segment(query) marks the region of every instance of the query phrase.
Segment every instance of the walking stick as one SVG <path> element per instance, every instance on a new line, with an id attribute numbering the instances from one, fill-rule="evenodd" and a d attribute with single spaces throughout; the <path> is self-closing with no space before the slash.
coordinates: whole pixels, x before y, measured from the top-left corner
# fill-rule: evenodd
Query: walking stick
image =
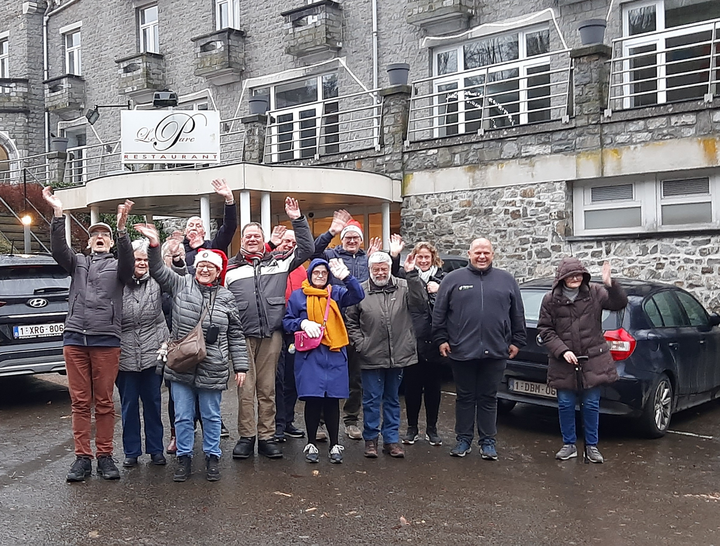
<path id="1" fill-rule="evenodd" d="M 579 430 L 583 440 L 582 460 L 585 464 L 589 464 L 589 461 L 587 457 L 587 449 L 584 426 L 584 418 L 583 383 L 582 368 L 581 364 L 589 360 L 589 356 L 578 356 L 577 358 L 578 362 L 575 367 L 576 372 L 577 394 L 579 403 L 580 417 L 580 425 Z"/>

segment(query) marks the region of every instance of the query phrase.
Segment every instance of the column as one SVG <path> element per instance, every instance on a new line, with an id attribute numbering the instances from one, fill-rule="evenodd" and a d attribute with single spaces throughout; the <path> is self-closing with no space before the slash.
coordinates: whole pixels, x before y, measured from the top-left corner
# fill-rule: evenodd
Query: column
<path id="1" fill-rule="evenodd" d="M 65 235 L 68 246 L 72 248 L 71 231 L 72 224 L 70 211 L 64 211 L 65 217 Z"/>
<path id="2" fill-rule="evenodd" d="M 382 232 L 383 248 L 389 248 L 390 240 L 390 202 L 383 202 L 381 206 L 382 218 Z"/>
<path id="3" fill-rule="evenodd" d="M 247 224 L 251 221 L 251 213 L 250 192 L 247 190 L 241 190 L 240 193 L 239 207 L 240 219 L 239 225 L 241 230 Z"/>
<path id="4" fill-rule="evenodd" d="M 100 222 L 100 218 L 99 207 L 97 206 L 91 206 L 90 211 L 90 219 L 91 225 Z"/>
<path id="5" fill-rule="evenodd" d="M 261 195 L 261 224 L 267 240 L 269 238 L 272 228 L 271 203 L 271 194 L 268 192 L 263 192 Z"/>
<path id="6" fill-rule="evenodd" d="M 209 196 L 205 195 L 200 197 L 200 216 L 202 220 L 205 230 L 206 234 L 210 234 L 211 229 L 210 222 L 210 203 Z"/>
<path id="7" fill-rule="evenodd" d="M 242 158 L 243 162 L 252 163 L 263 163 L 265 142 L 265 138 L 268 116 L 264 114 L 254 114 L 241 118 L 241 121 L 245 127 L 244 144 Z"/>

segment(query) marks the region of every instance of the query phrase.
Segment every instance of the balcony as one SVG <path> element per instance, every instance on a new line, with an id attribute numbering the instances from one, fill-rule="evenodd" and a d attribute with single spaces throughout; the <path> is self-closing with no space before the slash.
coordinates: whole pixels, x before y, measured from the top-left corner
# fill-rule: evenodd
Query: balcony
<path id="1" fill-rule="evenodd" d="M 139 103 L 143 103 L 151 101 L 155 91 L 166 89 L 164 55 L 145 52 L 115 60 L 118 65 L 118 84 L 119 92 Z"/>
<path id="2" fill-rule="evenodd" d="M 70 74 L 68 74 L 45 81 L 45 106 L 48 111 L 59 116 L 62 120 L 69 120 L 77 118 L 82 112 L 85 106 L 85 83 L 82 77 Z"/>
<path id="3" fill-rule="evenodd" d="M 613 40 L 607 116 L 613 111 L 685 101 L 703 101 L 709 104 L 719 93 L 720 79 L 720 19 L 707 21 Z"/>
<path id="4" fill-rule="evenodd" d="M 29 109 L 28 100 L 29 102 L 29 82 L 27 79 L 5 78 L 0 78 L 0 113 L 11 113 L 15 112 L 28 113 Z"/>
<path id="5" fill-rule="evenodd" d="M 203 77 L 210 83 L 214 85 L 223 85 L 239 81 L 244 68 L 244 32 L 230 28 L 191 38 L 194 44 L 195 64 L 194 75 Z"/>
<path id="6" fill-rule="evenodd" d="M 280 13 L 285 19 L 284 29 L 286 38 L 286 53 L 298 57 L 310 57 L 313 61 L 323 57 L 330 57 L 342 47 L 342 9 L 340 4 L 332 0 L 322 0 L 308 5 Z"/>
<path id="7" fill-rule="evenodd" d="M 474 13 L 474 0 L 413 0 L 408 3 L 406 17 L 407 23 L 420 27 L 430 35 L 439 35 L 451 33 L 466 29 L 470 18 Z"/>

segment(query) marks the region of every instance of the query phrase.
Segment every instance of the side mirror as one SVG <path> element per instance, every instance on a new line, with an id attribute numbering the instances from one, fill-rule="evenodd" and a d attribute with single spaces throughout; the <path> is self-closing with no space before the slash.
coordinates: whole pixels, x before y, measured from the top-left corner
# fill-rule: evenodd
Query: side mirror
<path id="1" fill-rule="evenodd" d="M 720 325 L 720 316 L 716 313 L 712 313 L 709 318 L 711 326 L 716 326 Z"/>

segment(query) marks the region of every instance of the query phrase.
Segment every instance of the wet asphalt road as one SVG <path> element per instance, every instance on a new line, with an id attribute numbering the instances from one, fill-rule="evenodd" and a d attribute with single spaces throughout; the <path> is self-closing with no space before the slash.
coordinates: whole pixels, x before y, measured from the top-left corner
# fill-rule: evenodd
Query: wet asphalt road
<path id="1" fill-rule="evenodd" d="M 439 426 L 446 445 L 431 448 L 424 440 L 406 448 L 406 459 L 363 459 L 361 442 L 345 439 L 345 464 L 331 466 L 321 443 L 321 464 L 309 465 L 302 458 L 303 439 L 287 441 L 284 460 L 252 459 L 237 462 L 230 458 L 236 432 L 221 442 L 225 455 L 221 461 L 222 481 L 210 484 L 200 470 L 201 457 L 195 458 L 196 473 L 184 484 L 172 483 L 172 459 L 167 467 L 152 467 L 145 455 L 139 468 L 123 470 L 120 482 L 107 482 L 94 475 L 82 484 L 66 484 L 65 474 L 74 459 L 68 394 L 63 376 L 0 379 L 0 545 L 121 544 L 272 544 L 295 545 L 331 544 L 648 545 L 720 545 L 720 404 L 712 403 L 675 417 L 671 429 L 701 436 L 670 434 L 659 440 L 637 439 L 623 419 L 601 419 L 601 449 L 606 458 L 605 465 L 584 465 L 578 459 L 560 463 L 552 457 L 561 444 L 555 411 L 522 405 L 500 419 L 498 440 L 499 462 L 482 461 L 477 448 L 463 459 L 450 457 L 454 404 L 451 384 L 446 385 Z M 233 391 L 224 395 L 223 414 L 227 424 L 234 423 L 237 405 Z M 122 462 L 120 418 L 116 426 L 116 458 Z"/>

